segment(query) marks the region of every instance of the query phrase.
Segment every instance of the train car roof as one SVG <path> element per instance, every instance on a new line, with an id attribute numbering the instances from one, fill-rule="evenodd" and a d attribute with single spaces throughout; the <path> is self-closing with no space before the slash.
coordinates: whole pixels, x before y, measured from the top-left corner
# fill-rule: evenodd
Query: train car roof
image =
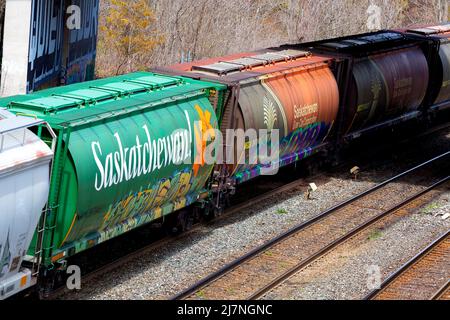
<path id="1" fill-rule="evenodd" d="M 0 108 L 0 135 L 14 131 L 23 129 L 39 125 L 44 123 L 43 120 L 32 117 L 23 116 L 14 114 L 3 108 Z"/>
<path id="2" fill-rule="evenodd" d="M 450 39 L 450 23 L 446 23 L 440 24 L 434 25 L 436 24 L 430 25 L 417 25 L 407 28 L 401 29 L 396 30 L 403 33 L 421 36 L 434 38 L 439 39 Z"/>
<path id="3" fill-rule="evenodd" d="M 326 39 L 312 42 L 295 44 L 287 44 L 280 47 L 286 49 L 310 50 L 316 54 L 321 54 L 334 57 L 349 56 L 366 56 L 419 45 L 424 44 L 427 39 L 412 38 L 407 36 L 401 32 L 390 30 L 380 30 L 380 31 L 348 36 L 332 39 Z"/>
<path id="4" fill-rule="evenodd" d="M 274 74 L 280 72 L 290 72 L 294 70 L 323 66 L 329 63 L 333 58 L 314 54 L 308 51 L 287 49 L 279 50 L 269 49 L 255 52 L 247 52 L 209 59 L 201 60 L 189 63 L 178 64 L 167 67 L 157 68 L 155 71 L 164 73 L 181 75 L 198 79 L 202 79 L 227 84 L 237 83 L 267 75 Z"/>
<path id="5" fill-rule="evenodd" d="M 75 126 L 118 116 L 147 108 L 160 106 L 174 101 L 185 100 L 195 96 L 204 95 L 208 89 L 219 90 L 225 88 L 219 84 L 180 77 L 169 76 L 146 72 L 138 72 L 130 74 L 48 89 L 29 94 L 10 97 L 0 99 L 0 107 L 6 108 L 12 112 L 36 116 L 45 120 L 52 126 Z"/>

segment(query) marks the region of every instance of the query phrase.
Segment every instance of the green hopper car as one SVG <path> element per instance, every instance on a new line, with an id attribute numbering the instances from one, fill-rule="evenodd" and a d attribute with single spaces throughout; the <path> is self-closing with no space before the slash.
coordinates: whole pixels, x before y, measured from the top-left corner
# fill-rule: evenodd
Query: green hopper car
<path id="1" fill-rule="evenodd" d="M 215 164 L 203 160 L 200 153 L 204 144 L 202 137 L 208 130 L 219 128 L 220 113 L 216 108 L 225 91 L 225 86 L 186 78 L 165 76 L 152 73 L 140 72 L 121 76 L 41 91 L 34 94 L 0 99 L 0 105 L 17 114 L 34 116 L 47 121 L 57 136 L 57 146 L 52 167 L 51 186 L 42 237 L 36 236 L 29 253 L 34 254 L 37 239 L 42 239 L 42 263 L 46 270 L 51 270 L 69 257 L 140 226 L 161 219 L 174 212 L 211 197 L 208 185 Z M 45 132 L 38 132 L 42 139 L 50 142 L 52 137 L 45 137 Z M 215 143 L 213 138 L 208 143 Z"/>

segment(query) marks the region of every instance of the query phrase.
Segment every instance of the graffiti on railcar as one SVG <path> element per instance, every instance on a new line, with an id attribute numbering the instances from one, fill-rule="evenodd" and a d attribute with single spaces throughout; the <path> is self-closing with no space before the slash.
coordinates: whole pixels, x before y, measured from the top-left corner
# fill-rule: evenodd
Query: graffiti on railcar
<path id="1" fill-rule="evenodd" d="M 314 146 L 311 142 L 316 142 L 320 143 L 325 136 L 325 135 L 329 130 L 329 126 L 322 122 L 320 123 L 315 123 L 303 128 L 299 128 L 287 137 L 282 140 L 280 150 L 281 150 L 280 154 L 286 155 L 290 155 L 298 153 L 304 149 L 309 148 Z"/>
<path id="2" fill-rule="evenodd" d="M 136 219 L 143 214 L 152 213 L 149 217 L 149 221 L 161 218 L 165 211 L 163 207 L 166 205 L 173 207 L 168 212 L 178 210 L 186 205 L 186 196 L 191 189 L 195 178 L 192 171 L 183 171 L 175 174 L 172 178 L 160 180 L 157 184 L 150 186 L 145 190 L 131 194 L 125 198 L 110 206 L 104 217 L 104 222 L 101 228 L 103 231 L 116 226 L 125 221 L 131 219 Z"/>
<path id="3" fill-rule="evenodd" d="M 310 156 L 317 151 L 315 147 L 322 141 L 330 130 L 330 126 L 322 122 L 318 122 L 298 129 L 282 139 L 279 145 L 279 167 L 285 166 Z M 246 165 L 239 165 L 235 171 L 235 177 L 238 182 L 241 183 L 254 178 L 260 176 L 262 171 L 265 166 L 263 165 L 250 166 Z M 271 142 L 266 143 L 270 149 Z M 259 144 L 265 141 L 259 140 Z M 269 150 L 268 155 L 272 152 Z"/>
<path id="4" fill-rule="evenodd" d="M 131 194 L 123 200 L 119 201 L 110 207 L 104 216 L 104 221 L 102 227 L 94 234 L 82 240 L 74 247 L 70 250 L 75 250 L 74 253 L 82 251 L 87 248 L 94 246 L 141 226 L 151 222 L 169 213 L 183 208 L 197 201 L 197 196 L 188 194 L 197 179 L 193 174 L 192 170 L 175 174 L 173 178 L 160 180 L 155 186 L 151 187 L 147 190 Z M 173 188 L 168 189 L 169 186 L 173 186 Z"/>
<path id="5" fill-rule="evenodd" d="M 4 249 L 2 248 L 2 244 L 0 244 L 0 279 L 6 274 L 9 272 L 9 267 L 12 254 L 10 251 L 10 246 L 9 241 L 10 243 L 9 234 L 9 230 L 6 242 L 4 245 Z"/>

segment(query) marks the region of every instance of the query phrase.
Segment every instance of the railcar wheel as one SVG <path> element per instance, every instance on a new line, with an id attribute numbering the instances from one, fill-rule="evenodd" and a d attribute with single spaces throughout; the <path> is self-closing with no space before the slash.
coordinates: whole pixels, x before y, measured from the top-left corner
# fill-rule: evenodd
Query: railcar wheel
<path id="1" fill-rule="evenodd" d="M 222 193 L 218 202 L 217 199 L 214 204 L 213 203 L 212 208 L 210 216 L 210 220 L 212 220 L 216 218 L 221 216 L 225 211 L 225 209 L 231 205 L 230 198 L 228 193 Z"/>
<path id="2" fill-rule="evenodd" d="M 181 211 L 171 216 L 165 221 L 164 226 L 167 234 L 172 235 L 178 235 L 191 229 L 194 223 L 194 218 L 192 210 L 181 210 Z"/>

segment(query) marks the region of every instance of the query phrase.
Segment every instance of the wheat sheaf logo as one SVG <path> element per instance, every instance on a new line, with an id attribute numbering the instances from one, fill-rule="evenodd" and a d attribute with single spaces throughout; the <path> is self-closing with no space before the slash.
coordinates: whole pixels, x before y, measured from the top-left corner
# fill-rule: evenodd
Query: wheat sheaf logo
<path id="1" fill-rule="evenodd" d="M 267 128 L 270 132 L 274 127 L 275 123 L 277 120 L 277 114 L 276 109 L 274 104 L 271 100 L 266 97 L 265 96 L 263 101 L 264 117 L 264 123 L 267 127 Z"/>

